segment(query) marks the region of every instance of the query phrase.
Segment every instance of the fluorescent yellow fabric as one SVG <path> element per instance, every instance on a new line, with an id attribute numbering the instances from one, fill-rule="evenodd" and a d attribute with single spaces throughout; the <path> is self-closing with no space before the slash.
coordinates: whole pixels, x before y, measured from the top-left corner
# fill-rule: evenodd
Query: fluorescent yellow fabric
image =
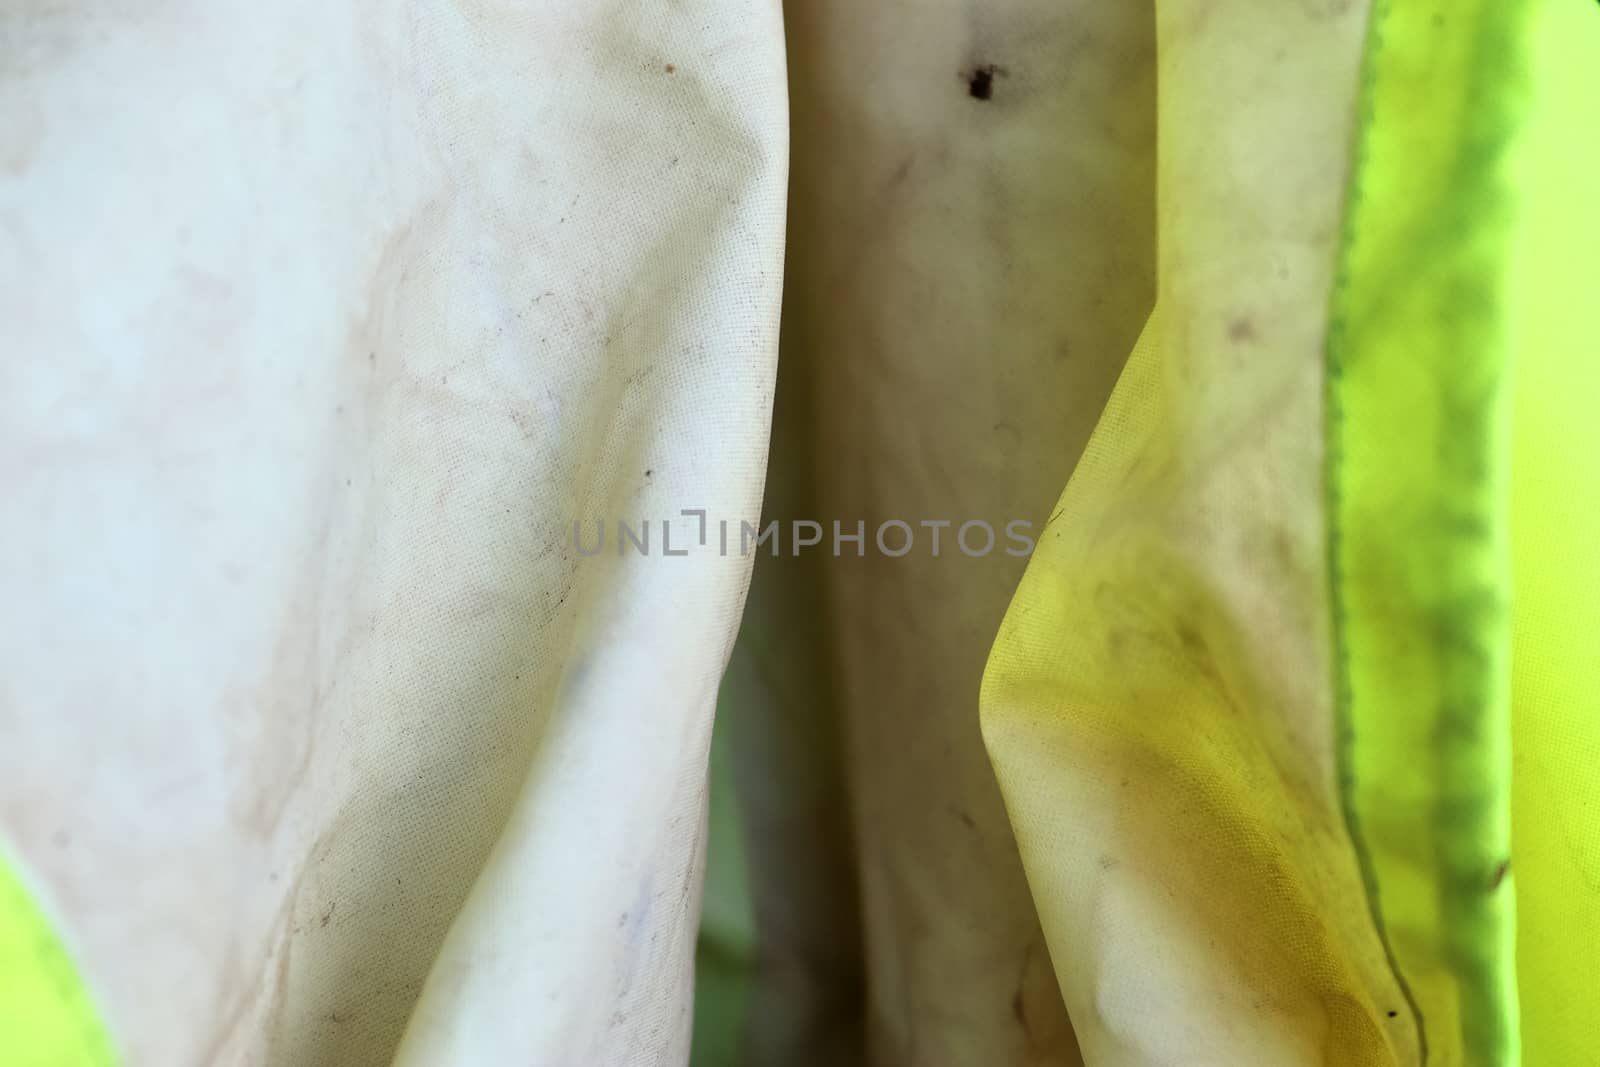
<path id="1" fill-rule="evenodd" d="M 1519 136 L 1528 119 L 1527 40 L 1533 4 L 1475 0 L 1440 11 L 1422 3 L 1386 3 L 1376 17 L 1340 273 L 1333 294 L 1328 356 L 1330 537 L 1337 652 L 1341 781 L 1353 838 L 1362 855 L 1368 899 L 1425 1040 L 1423 1053 L 1430 1064 L 1499 1065 L 1518 1061 L 1510 813 L 1509 414 L 1512 341 L 1508 321 L 1511 262 L 1520 204 Z"/>
<path id="2" fill-rule="evenodd" d="M 1600 1063 L 1600 694 L 1600 375 L 1600 322 L 1594 266 L 1600 235 L 1600 5 L 1580 0 L 1543 0 L 1531 67 L 1534 91 L 1525 167 L 1527 192 L 1515 264 L 1520 273 L 1514 308 L 1515 368 L 1512 454 L 1513 694 L 1513 863 L 1517 878 L 1517 950 L 1524 1058 L 1528 1067 L 1586 1067 Z"/>
<path id="3" fill-rule="evenodd" d="M 111 1067 L 117 1061 L 72 959 L 4 854 L 0 852 L 0 1062 L 9 1067 Z"/>

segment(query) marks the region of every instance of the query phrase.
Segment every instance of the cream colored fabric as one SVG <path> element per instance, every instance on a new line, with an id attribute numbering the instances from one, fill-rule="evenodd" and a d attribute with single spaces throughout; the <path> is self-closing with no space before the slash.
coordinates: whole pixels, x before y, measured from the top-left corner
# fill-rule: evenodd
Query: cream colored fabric
<path id="1" fill-rule="evenodd" d="M 0 827 L 59 919 L 129 1065 L 674 1064 L 685 1058 L 707 743 L 714 695 L 742 605 L 749 561 L 708 552 L 662 558 L 658 522 L 686 506 L 753 521 L 762 490 L 781 283 L 788 134 L 780 12 L 775 3 L 175 2 L 144 5 L 21 0 L 0 10 L 0 427 Z M 649 559 L 573 553 L 571 522 L 651 519 L 658 549 Z"/>
<path id="2" fill-rule="evenodd" d="M 1026 561 L 997 551 L 980 559 L 961 556 L 954 539 L 961 522 L 1025 520 L 1041 531 L 1149 310 L 1155 286 L 1155 38 L 1152 5 L 1028 0 L 994 4 L 825 1 L 787 8 L 794 138 L 784 323 L 767 517 L 822 522 L 830 542 L 820 555 L 760 559 L 724 714 L 746 764 L 762 767 L 744 780 L 761 956 L 749 1029 L 751 1063 L 804 1065 L 865 1060 L 884 1065 L 1074 1064 L 1079 1057 L 979 730 L 975 708 L 984 659 Z M 830 555 L 833 520 L 849 533 L 894 518 L 918 528 L 918 545 L 905 557 Z M 925 522 L 951 521 L 935 559 Z"/>

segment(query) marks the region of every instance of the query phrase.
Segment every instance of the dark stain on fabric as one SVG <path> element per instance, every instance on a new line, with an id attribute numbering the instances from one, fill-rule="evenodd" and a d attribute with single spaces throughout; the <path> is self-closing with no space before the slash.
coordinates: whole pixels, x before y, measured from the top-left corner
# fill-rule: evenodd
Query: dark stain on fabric
<path id="1" fill-rule="evenodd" d="M 1188 622 L 1180 621 L 1177 627 L 1176 635 L 1181 653 L 1186 661 L 1198 673 L 1214 682 L 1218 693 L 1231 705 L 1220 675 L 1213 652 L 1201 630 Z"/>
<path id="2" fill-rule="evenodd" d="M 890 176 L 886 187 L 891 190 L 901 185 L 910 174 L 916 158 L 916 153 L 912 152 L 904 157 Z"/>
<path id="3" fill-rule="evenodd" d="M 1011 1002 L 1012 1013 L 1030 1046 L 1037 1045 L 1033 1022 L 1029 1015 L 1026 996 L 1031 965 L 1035 949 L 1034 943 L 1030 941 L 1024 949 L 1020 966 L 1018 970 Z"/>
<path id="4" fill-rule="evenodd" d="M 1256 329 L 1252 320 L 1244 315 L 1231 320 L 1228 329 L 1228 335 L 1230 340 L 1241 343 L 1254 341 L 1257 337 Z"/>
<path id="5" fill-rule="evenodd" d="M 994 91 L 996 78 L 1005 76 L 1005 70 L 994 64 L 977 64 L 962 72 L 962 77 L 968 88 L 968 93 L 972 98 L 983 101 L 991 100 Z"/>
<path id="6" fill-rule="evenodd" d="M 674 73 L 676 69 L 675 65 L 671 63 L 666 63 L 664 69 L 666 74 L 670 74 Z"/>
<path id="7" fill-rule="evenodd" d="M 1489 879 L 1488 888 L 1490 892 L 1497 890 L 1504 880 L 1510 869 L 1510 860 L 1506 859 L 1498 863 L 1494 869 Z"/>
<path id="8" fill-rule="evenodd" d="M 1011 1001 L 1012 1013 L 1021 1028 L 1031 1039 L 1031 1030 L 1027 1015 L 1023 989 L 1019 987 L 1013 994 Z"/>

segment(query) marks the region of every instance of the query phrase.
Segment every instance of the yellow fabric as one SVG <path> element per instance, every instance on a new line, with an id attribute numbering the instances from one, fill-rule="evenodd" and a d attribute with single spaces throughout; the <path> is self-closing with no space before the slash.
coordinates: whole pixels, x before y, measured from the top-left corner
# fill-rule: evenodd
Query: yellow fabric
<path id="1" fill-rule="evenodd" d="M 1358 104 L 1353 54 L 1321 29 L 1279 44 L 1272 19 L 1250 5 L 1215 7 L 1201 20 L 1182 4 L 1160 5 L 1161 268 L 1158 306 L 1001 628 L 984 684 L 983 726 L 1076 1030 L 1090 1062 L 1191 1062 L 1511 1064 L 1520 1061 L 1511 844 L 1510 363 L 1514 348 L 1537 350 L 1518 403 L 1517 568 L 1533 580 L 1517 613 L 1519 760 L 1545 763 L 1518 779 L 1518 873 L 1542 880 L 1521 916 L 1538 940 L 1522 958 L 1523 995 L 1535 1002 L 1531 1063 L 1586 1062 L 1595 932 L 1585 917 L 1571 943 L 1553 943 L 1555 915 L 1586 897 L 1599 839 L 1583 820 L 1595 747 L 1595 682 L 1574 642 L 1594 632 L 1596 494 L 1560 475 L 1560 454 L 1594 456 L 1594 436 L 1579 436 L 1595 395 L 1594 339 L 1571 328 L 1581 297 L 1571 249 L 1593 231 L 1593 149 L 1574 149 L 1592 98 L 1593 12 L 1568 7 L 1546 24 L 1538 97 L 1528 91 L 1533 4 L 1388 4 L 1376 11 Z M 1513 316 L 1513 259 L 1522 212 L 1533 219 L 1520 319 Z M 1296 172 L 1315 145 L 1358 145 L 1352 159 L 1324 158 L 1321 178 Z M 1332 249 L 1313 220 L 1344 215 L 1349 174 L 1345 246 Z M 1329 454 L 1322 456 L 1321 345 L 1327 330 Z M 1295 80 L 1279 84 L 1267 56 L 1297 59 Z M 1226 152 L 1249 143 L 1259 188 Z M 1278 107 L 1296 114 L 1294 128 L 1273 128 Z M 1273 259 L 1281 246 L 1305 254 L 1304 263 Z M 1309 82 L 1318 100 L 1293 98 Z"/>
<path id="2" fill-rule="evenodd" d="M 1600 243 L 1600 6 L 1584 0 L 1545 0 L 1534 50 L 1534 104 L 1527 154 L 1528 188 L 1518 261 L 1521 271 L 1514 325 L 1516 340 L 1512 478 L 1513 628 L 1513 853 L 1517 882 L 1518 979 L 1522 994 L 1523 1062 L 1532 1067 L 1585 1067 L 1600 1063 L 1600 782 L 1600 660 L 1594 648 L 1600 626 L 1600 334 L 1593 259 Z"/>
<path id="3" fill-rule="evenodd" d="M 1334 756 L 1321 464 L 1324 325 L 1353 134 L 1366 11 L 1362 8 L 1235 3 L 1158 3 L 1159 277 L 1157 308 L 1040 543 L 995 644 L 982 691 L 982 723 L 1071 1018 L 1089 1064 L 1382 1064 L 1417 1061 L 1417 1035 L 1365 907 L 1358 865 L 1341 817 Z"/>
<path id="4" fill-rule="evenodd" d="M 0 853 L 0 1062 L 9 1067 L 109 1067 L 117 1061 L 74 963 L 53 930 L 50 921 L 34 901 L 4 855 Z"/>

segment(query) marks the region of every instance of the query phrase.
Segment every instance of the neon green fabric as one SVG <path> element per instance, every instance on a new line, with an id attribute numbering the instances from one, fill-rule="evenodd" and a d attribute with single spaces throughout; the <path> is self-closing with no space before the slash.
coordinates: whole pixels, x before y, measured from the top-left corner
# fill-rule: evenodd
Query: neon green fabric
<path id="1" fill-rule="evenodd" d="M 1371 907 L 1423 1038 L 1423 1060 L 1443 1064 L 1517 1061 L 1509 805 L 1510 650 L 1507 435 L 1511 346 L 1507 320 L 1509 265 L 1517 218 L 1516 135 L 1528 105 L 1525 70 L 1530 4 L 1473 0 L 1441 13 L 1428 4 L 1386 3 L 1375 16 L 1358 155 L 1351 186 L 1346 244 L 1333 300 L 1328 351 L 1330 542 L 1337 655 L 1341 786 L 1353 840 L 1361 853 Z"/>
<path id="2" fill-rule="evenodd" d="M 1512 439 L 1512 816 L 1514 868 L 1517 875 L 1517 971 L 1521 995 L 1523 1062 L 1533 1067 L 1600 1064 L 1595 1022 L 1600 1004 L 1600 731 L 1600 659 L 1593 648 L 1600 629 L 1600 434 L 1600 331 L 1592 258 L 1600 244 L 1600 4 L 1546 0 L 1536 27 L 1523 220 L 1514 262 L 1519 269 L 1512 326 L 1516 360 Z"/>
<path id="3" fill-rule="evenodd" d="M 43 913 L 4 856 L 0 854 L 0 1062 L 9 1067 L 111 1067 L 117 1060 L 77 969 Z"/>

